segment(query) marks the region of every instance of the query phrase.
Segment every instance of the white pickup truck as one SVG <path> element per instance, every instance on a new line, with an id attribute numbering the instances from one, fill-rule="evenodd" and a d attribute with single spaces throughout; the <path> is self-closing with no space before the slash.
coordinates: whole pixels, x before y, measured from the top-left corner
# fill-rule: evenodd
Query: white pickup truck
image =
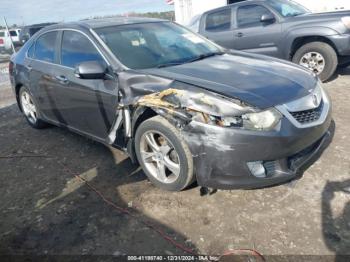
<path id="1" fill-rule="evenodd" d="M 19 34 L 21 30 L 19 29 L 11 29 L 8 31 L 4 29 L 5 30 L 0 30 L 0 52 L 2 53 L 6 52 L 10 52 L 12 48 L 11 41 L 12 38 L 12 41 L 15 46 L 19 45 L 20 41 L 19 40 Z"/>

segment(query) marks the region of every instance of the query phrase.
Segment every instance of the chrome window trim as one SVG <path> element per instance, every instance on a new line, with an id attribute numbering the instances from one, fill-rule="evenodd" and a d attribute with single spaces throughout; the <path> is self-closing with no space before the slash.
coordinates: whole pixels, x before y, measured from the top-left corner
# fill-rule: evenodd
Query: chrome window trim
<path id="1" fill-rule="evenodd" d="M 58 31 L 56 32 L 63 31 L 74 31 L 80 33 L 86 37 L 92 43 L 104 60 L 108 66 L 111 66 L 110 62 L 108 60 L 105 55 L 104 55 L 100 49 L 96 44 L 91 38 L 90 36 L 80 30 L 76 29 L 68 28 L 61 28 L 57 29 L 54 29 L 40 33 L 35 39 L 33 44 L 35 45 L 34 48 L 36 48 L 36 43 L 39 38 L 43 35 L 50 32 L 53 32 Z M 75 69 L 71 67 L 65 66 L 61 64 L 49 62 L 42 60 L 37 59 L 28 57 L 28 55 L 29 47 L 26 52 L 25 58 L 26 57 L 28 59 L 45 63 L 47 64 L 54 65 L 66 68 L 73 69 Z M 35 54 L 35 49 L 34 52 Z"/>
<path id="2" fill-rule="evenodd" d="M 301 129 L 308 128 L 316 126 L 321 125 L 325 122 L 329 114 L 331 106 L 331 102 L 327 94 L 326 93 L 318 83 L 318 86 L 314 91 L 313 93 L 307 96 L 289 103 L 281 105 L 274 107 L 278 110 L 295 126 Z M 323 109 L 320 118 L 314 122 L 303 124 L 297 121 L 292 115 L 289 110 L 291 107 L 291 105 L 301 105 L 302 103 L 306 103 L 306 106 L 301 106 L 301 109 L 297 110 L 293 107 L 294 112 L 308 110 L 317 108 L 321 103 L 323 100 Z M 320 90 L 320 95 L 322 99 L 319 99 L 319 101 L 318 106 L 314 106 L 313 108 L 309 108 L 309 102 L 313 95 L 317 94 L 318 90 Z"/>

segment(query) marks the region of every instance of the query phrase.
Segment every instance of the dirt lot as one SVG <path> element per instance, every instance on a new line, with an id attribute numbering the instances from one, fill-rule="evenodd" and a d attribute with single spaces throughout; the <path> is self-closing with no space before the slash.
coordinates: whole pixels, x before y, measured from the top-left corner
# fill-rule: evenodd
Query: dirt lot
<path id="1" fill-rule="evenodd" d="M 333 255 L 350 254 L 350 192 L 350 160 L 350 69 L 340 71 L 336 79 L 325 85 L 334 102 L 334 118 L 336 122 L 336 134 L 333 142 L 320 159 L 305 173 L 303 178 L 295 183 L 259 190 L 220 191 L 210 196 L 200 197 L 198 186 L 181 193 L 164 192 L 154 187 L 146 180 L 144 175 L 122 152 L 107 147 L 67 131 L 54 127 L 39 131 L 29 128 L 15 104 L 6 79 L 0 82 L 0 195 L 0 254 L 96 254 L 100 255 L 137 254 L 184 254 L 182 250 L 176 248 L 137 220 L 148 221 L 179 241 L 203 254 L 221 254 L 227 249 L 253 248 L 265 255 Z M 98 195 L 74 177 L 74 173 L 80 174 L 117 205 L 128 208 L 138 219 L 122 214 L 103 202 Z"/>

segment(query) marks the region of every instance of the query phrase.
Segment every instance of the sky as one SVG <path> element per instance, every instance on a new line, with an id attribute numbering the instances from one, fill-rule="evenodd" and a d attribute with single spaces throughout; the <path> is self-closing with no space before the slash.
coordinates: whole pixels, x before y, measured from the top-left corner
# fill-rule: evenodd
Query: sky
<path id="1" fill-rule="evenodd" d="M 9 25 L 15 24 L 19 25 L 46 22 L 52 22 L 73 21 L 96 16 L 120 14 L 124 14 L 130 12 L 143 12 L 164 11 L 173 10 L 173 6 L 166 4 L 166 0 L 69 0 L 0 0 L 0 9 L 1 25 L 2 23 L 2 17 L 5 16 Z"/>

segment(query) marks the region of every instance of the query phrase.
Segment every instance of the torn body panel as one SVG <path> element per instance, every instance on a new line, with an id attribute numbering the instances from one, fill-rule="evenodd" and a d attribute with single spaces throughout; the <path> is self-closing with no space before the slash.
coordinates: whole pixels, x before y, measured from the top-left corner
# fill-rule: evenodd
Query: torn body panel
<path id="1" fill-rule="evenodd" d="M 131 114 L 123 116 L 123 125 L 127 150 L 132 159 L 136 160 L 134 149 L 134 135 L 139 123 L 152 116 L 161 115 L 176 127 L 188 145 L 193 157 L 195 174 L 199 185 L 207 187 L 226 189 L 241 188 L 257 188 L 277 184 L 291 180 L 299 176 L 299 171 L 303 165 L 299 164 L 293 166 L 294 160 L 306 147 L 310 150 L 302 156 L 303 161 L 320 152 L 330 138 L 329 131 L 331 116 L 321 125 L 310 129 L 298 129 L 285 118 L 282 119 L 278 129 L 266 132 L 246 130 L 241 128 L 226 127 L 219 121 L 227 117 L 241 116 L 242 114 L 258 112 L 260 110 L 233 98 L 228 98 L 204 89 L 181 82 L 152 76 L 139 75 L 136 73 L 126 72 L 120 75 L 120 85 L 123 89 L 118 109 Z M 266 177 L 262 178 L 254 176 L 249 168 L 249 163 L 257 161 L 263 164 Z"/>

